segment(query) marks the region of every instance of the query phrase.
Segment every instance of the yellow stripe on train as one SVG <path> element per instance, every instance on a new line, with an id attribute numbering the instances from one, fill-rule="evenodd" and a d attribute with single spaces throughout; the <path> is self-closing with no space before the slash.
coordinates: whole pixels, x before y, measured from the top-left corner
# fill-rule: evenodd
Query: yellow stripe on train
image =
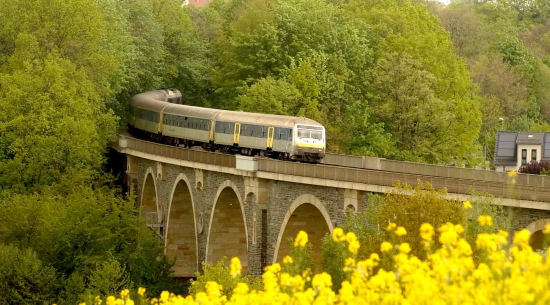
<path id="1" fill-rule="evenodd" d="M 324 147 L 324 145 L 322 144 L 304 143 L 296 143 L 296 146 L 299 147 L 305 147 L 318 148 L 323 149 Z"/>

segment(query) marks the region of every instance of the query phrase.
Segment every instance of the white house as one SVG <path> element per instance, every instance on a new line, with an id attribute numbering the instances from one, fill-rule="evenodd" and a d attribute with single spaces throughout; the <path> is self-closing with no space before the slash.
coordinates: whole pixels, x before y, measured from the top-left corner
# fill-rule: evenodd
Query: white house
<path id="1" fill-rule="evenodd" d="M 526 164 L 532 161 L 540 161 L 542 160 L 550 162 L 550 133 L 530 132 L 521 132 L 499 131 L 497 137 L 496 142 L 494 162 L 495 168 L 498 171 L 516 171 L 524 164 Z"/>

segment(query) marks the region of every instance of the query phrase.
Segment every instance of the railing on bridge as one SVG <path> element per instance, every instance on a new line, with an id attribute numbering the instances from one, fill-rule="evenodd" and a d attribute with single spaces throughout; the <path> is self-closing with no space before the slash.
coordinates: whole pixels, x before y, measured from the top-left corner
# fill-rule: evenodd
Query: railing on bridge
<path id="1" fill-rule="evenodd" d="M 392 186 L 398 181 L 415 186 L 418 180 L 431 183 L 435 189 L 445 188 L 451 193 L 468 194 L 472 191 L 484 192 L 498 197 L 545 202 L 550 202 L 550 177 L 535 175 L 517 174 L 514 178 L 507 177 L 506 173 L 483 170 L 470 169 L 395 161 L 368 157 L 336 155 L 328 154 L 329 161 L 338 165 L 316 164 L 308 164 L 261 158 L 257 159 L 259 171 L 357 183 L 369 184 L 385 186 Z M 119 146 L 142 152 L 175 159 L 204 163 L 232 168 L 236 167 L 236 156 L 181 148 L 144 141 L 129 136 L 119 135 Z"/>
<path id="2" fill-rule="evenodd" d="M 394 172 L 421 175 L 433 176 L 449 178 L 475 180 L 487 182 L 491 182 L 506 183 L 508 180 L 507 173 L 488 170 L 475 169 L 436 165 L 399 161 L 390 160 L 379 158 L 341 155 L 335 154 L 327 154 L 323 163 L 333 165 Z M 536 187 L 545 187 L 550 188 L 550 176 L 546 176 L 525 174 L 517 174 L 515 178 L 517 185 L 531 186 Z"/>
<path id="3" fill-rule="evenodd" d="M 120 140 L 119 142 L 119 146 L 124 147 L 138 151 L 165 157 L 188 161 L 197 162 L 221 166 L 234 168 L 236 164 L 235 156 L 225 154 L 182 148 L 145 141 L 123 135 L 119 135 Z"/>
<path id="4" fill-rule="evenodd" d="M 289 162 L 267 159 L 260 159 L 258 171 L 262 171 L 301 176 L 357 183 L 370 184 L 386 186 L 392 186 L 398 181 L 415 186 L 418 180 L 429 183 L 436 189 L 446 188 L 449 193 L 468 194 L 472 191 L 482 192 L 496 196 L 505 198 L 537 201 L 550 202 L 550 187 L 543 187 L 541 180 L 521 177 L 522 176 L 535 176 L 533 175 L 518 175 L 514 178 L 504 177 L 504 181 L 484 181 L 477 179 L 466 179 L 459 177 L 441 177 L 431 174 L 413 174 L 405 172 L 400 172 L 368 169 L 362 168 L 342 167 L 327 165 L 317 165 Z"/>

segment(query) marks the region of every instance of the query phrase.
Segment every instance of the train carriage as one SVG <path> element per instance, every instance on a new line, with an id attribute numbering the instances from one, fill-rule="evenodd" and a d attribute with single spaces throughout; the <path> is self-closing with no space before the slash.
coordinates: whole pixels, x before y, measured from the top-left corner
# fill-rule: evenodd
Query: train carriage
<path id="1" fill-rule="evenodd" d="M 220 110 L 182 105 L 168 105 L 163 111 L 163 127 L 162 134 L 167 137 L 171 137 L 204 143 L 208 143 L 213 140 L 213 133 L 211 132 L 214 122 L 215 117 Z"/>
<path id="2" fill-rule="evenodd" d="M 308 118 L 266 114 L 220 110 L 182 105 L 181 94 L 176 89 L 161 89 L 147 92 L 134 96 L 131 103 L 129 122 L 130 127 L 141 132 L 146 132 L 149 138 L 162 141 L 168 144 L 191 146 L 200 145 L 206 149 L 250 155 L 270 156 L 282 159 L 300 160 L 311 162 L 320 162 L 325 155 L 325 128 L 317 122 Z"/>

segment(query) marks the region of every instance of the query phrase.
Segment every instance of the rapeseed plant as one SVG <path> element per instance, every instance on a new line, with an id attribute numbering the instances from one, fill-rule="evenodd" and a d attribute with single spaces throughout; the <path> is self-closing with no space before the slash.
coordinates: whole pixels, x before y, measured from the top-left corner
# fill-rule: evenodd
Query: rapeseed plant
<path id="1" fill-rule="evenodd" d="M 346 259 L 343 267 L 346 277 L 339 290 L 334 290 L 331 276 L 325 272 L 314 274 L 307 270 L 300 274 L 288 274 L 279 263 L 266 267 L 262 276 L 263 289 L 253 290 L 245 283 L 238 283 L 230 298 L 222 294 L 223 287 L 214 281 L 207 282 L 205 291 L 185 297 L 164 291 L 158 298 L 145 299 L 145 288 L 139 288 L 137 292 L 139 300 L 131 300 L 129 290 L 123 290 L 118 298 L 109 295 L 104 301 L 97 297 L 94 304 L 147 304 L 215 304 L 226 305 L 249 304 L 444 304 L 550 304 L 550 260 L 533 251 L 529 244 L 530 232 L 524 229 L 514 234 L 512 245 L 508 244 L 508 233 L 504 231 L 478 234 L 474 247 L 483 255 L 479 260 L 474 259 L 472 247 L 463 236 L 464 228 L 459 224 L 446 223 L 437 228 L 439 247 L 433 251 L 435 230 L 432 225 L 425 223 L 420 227 L 420 234 L 425 247 L 426 259 L 422 260 L 411 254 L 411 246 L 407 243 L 394 244 L 387 242 L 381 243 L 380 254 L 374 253 L 364 260 L 358 260 L 357 255 L 360 245 L 354 233 L 337 228 L 332 233 L 332 238 L 335 242 L 347 244 Z M 230 266 L 231 276 L 240 276 L 242 266 L 238 258 L 232 258 Z M 294 247 L 305 247 L 308 242 L 307 233 L 301 231 L 295 240 Z M 391 223 L 386 228 L 400 237 L 408 233 L 404 228 Z M 482 216 L 477 220 L 481 226 L 491 227 L 493 223 L 490 216 Z M 386 270 L 380 266 L 381 257 L 392 261 L 393 270 Z M 283 266 L 294 264 L 293 258 L 287 255 L 283 260 Z M 544 229 L 544 234 L 550 234 L 550 225 Z"/>

